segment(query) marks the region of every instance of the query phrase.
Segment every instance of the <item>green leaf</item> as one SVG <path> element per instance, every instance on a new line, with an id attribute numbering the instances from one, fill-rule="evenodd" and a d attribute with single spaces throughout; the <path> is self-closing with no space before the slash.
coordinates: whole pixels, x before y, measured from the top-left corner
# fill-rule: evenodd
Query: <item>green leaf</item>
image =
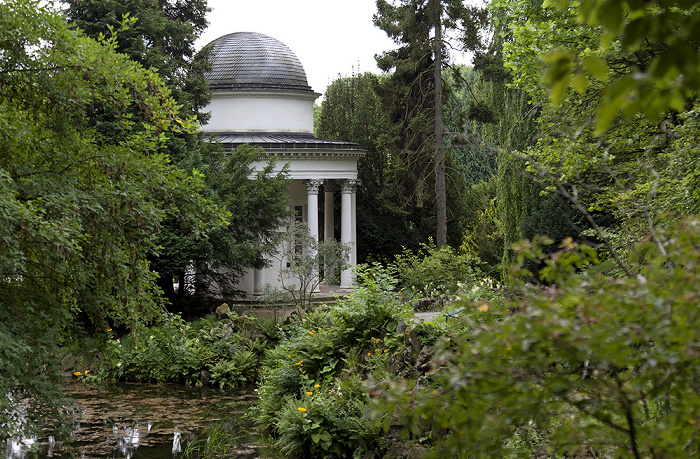
<path id="1" fill-rule="evenodd" d="M 572 71 L 573 61 L 575 57 L 575 53 L 569 49 L 561 48 L 557 48 L 545 57 L 544 62 L 549 64 L 543 77 L 543 81 L 550 86 L 550 99 L 553 105 L 558 105 L 569 84 L 569 79 Z"/>
<path id="2" fill-rule="evenodd" d="M 607 80 L 609 72 L 608 66 L 605 60 L 601 58 L 593 56 L 586 56 L 582 61 L 584 68 L 592 75 L 596 78 L 601 81 Z"/>
<path id="3" fill-rule="evenodd" d="M 578 74 L 571 78 L 571 86 L 580 94 L 584 93 L 588 85 L 588 82 L 586 76 L 582 74 Z"/>

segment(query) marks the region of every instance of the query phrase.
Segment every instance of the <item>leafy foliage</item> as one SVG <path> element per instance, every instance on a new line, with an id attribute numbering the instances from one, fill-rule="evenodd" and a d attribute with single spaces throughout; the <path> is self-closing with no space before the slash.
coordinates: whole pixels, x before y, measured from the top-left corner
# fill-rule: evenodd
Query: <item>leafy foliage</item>
<path id="1" fill-rule="evenodd" d="M 230 296 L 240 293 L 236 287 L 245 270 L 262 268 L 266 263 L 265 258 L 276 246 L 277 230 L 287 216 L 286 169 L 274 174 L 272 160 L 258 173 L 253 173 L 252 164 L 262 158 L 262 150 L 244 146 L 225 156 L 218 144 L 207 141 L 201 132 L 184 132 L 169 135 L 162 146 L 174 164 L 188 174 L 203 173 L 206 177 L 203 193 L 228 213 L 229 226 L 211 232 L 206 238 L 192 237 L 179 221 L 171 219 L 165 221 L 161 232 L 157 235 L 160 252 L 150 254 L 151 267 L 158 275 L 158 284 L 172 304 L 169 309 L 193 314 L 199 312 L 192 310 L 198 303 L 185 296 L 195 292 L 201 296 L 214 293 Z M 210 115 L 201 112 L 210 101 L 210 93 L 204 75 L 211 67 L 209 60 L 210 49 L 206 47 L 197 54 L 194 42 L 207 25 L 206 14 L 209 10 L 205 0 L 164 1 L 146 0 L 109 1 L 69 0 L 66 14 L 71 22 L 93 37 L 111 36 L 123 17 L 129 17 L 129 27 L 121 33 L 115 43 L 118 51 L 158 73 L 165 82 L 178 104 L 177 109 L 182 117 L 195 116 L 200 123 L 205 123 Z M 93 121 L 105 132 L 112 133 L 113 117 L 108 113 L 92 113 Z M 177 294 L 173 287 L 173 279 L 180 282 Z M 193 263 L 196 276 L 191 278 Z"/>
<path id="2" fill-rule="evenodd" d="M 255 371 L 258 364 L 258 359 L 253 353 L 247 350 L 241 350 L 231 355 L 230 360 L 223 360 L 216 363 L 211 369 L 211 376 L 212 382 L 216 384 L 221 388 L 239 386 L 254 381 L 255 377 Z"/>
<path id="3" fill-rule="evenodd" d="M 158 76 L 116 53 L 116 36 L 97 42 L 70 28 L 58 14 L 36 1 L 13 0 L 0 4 L 0 316 L 0 340 L 5 370 L 0 378 L 2 436 L 16 428 L 27 431 L 11 417 L 23 398 L 30 408 L 25 422 L 32 423 L 39 417 L 60 423 L 61 398 L 56 393 L 58 345 L 68 342 L 81 323 L 100 336 L 114 324 L 125 324 L 136 330 L 162 312 L 161 303 L 154 289 L 154 276 L 145 257 L 158 251 L 156 238 L 166 217 L 177 221 L 187 234 L 199 235 L 225 223 L 225 216 L 200 194 L 204 183 L 200 174 L 186 174 L 172 166 L 162 148 L 166 138 L 173 133 L 195 131 L 193 119 L 179 117 L 178 108 Z M 94 113 L 110 113 L 115 136 L 107 135 L 92 122 Z"/>
<path id="4" fill-rule="evenodd" d="M 402 288 L 412 295 L 429 296 L 435 297 L 444 294 L 452 295 L 458 291 L 458 284 L 474 278 L 480 273 L 478 260 L 468 254 L 458 254 L 450 246 L 445 246 L 439 249 L 433 245 L 421 244 L 421 251 L 417 253 L 407 250 L 395 257 L 395 264 Z"/>
<path id="5" fill-rule="evenodd" d="M 492 7 L 504 25 L 504 61 L 514 76 L 513 85 L 526 92 L 539 112 L 537 144 L 521 146 L 511 162 L 528 161 L 530 175 L 540 178 L 547 189 L 565 196 L 586 218 L 596 242 L 605 245 L 608 253 L 620 263 L 619 251 L 627 250 L 646 235 L 653 233 L 655 223 L 667 211 L 684 213 L 686 208 L 697 208 L 696 193 L 687 187 L 697 176 L 692 160 L 697 155 L 697 137 L 685 129 L 686 119 L 693 119 L 696 110 L 693 93 L 695 70 L 686 71 L 670 61 L 662 66 L 671 73 L 659 72 L 660 61 L 666 61 L 682 47 L 698 48 L 692 27 L 697 18 L 697 5 L 669 5 L 668 9 L 655 7 L 656 3 L 610 2 L 610 24 L 597 13 L 599 6 L 609 3 L 584 2 L 579 6 L 558 9 L 524 1 L 520 2 L 493 2 Z M 676 37 L 664 36 L 671 29 L 691 40 L 679 45 Z M 668 22 L 649 29 L 637 29 L 629 24 L 651 24 L 658 20 Z M 550 93 L 559 103 L 554 106 L 547 103 Z M 542 82 L 542 73 L 552 85 L 549 90 Z M 528 16 L 526 23 L 508 19 Z M 682 173 L 674 166 L 681 163 L 687 166 Z M 570 78 L 575 88 L 567 89 Z"/>
<path id="6" fill-rule="evenodd" d="M 244 318 L 225 319 L 220 321 L 204 319 L 190 324 L 185 322 L 177 315 L 170 314 L 165 316 L 159 325 L 148 328 L 142 337 L 128 335 L 119 339 L 108 340 L 96 377 L 103 380 L 115 380 L 139 382 L 177 383 L 202 386 L 202 371 L 211 373 L 210 382 L 222 388 L 240 386 L 254 381 L 260 356 L 263 351 L 262 346 L 245 331 L 253 326 Z"/>
<path id="7" fill-rule="evenodd" d="M 340 300 L 338 305 L 329 311 L 316 311 L 305 314 L 286 328 L 287 337 L 275 348 L 267 351 L 263 366 L 262 380 L 259 390 L 259 401 L 254 412 L 255 422 L 276 439 L 276 446 L 286 455 L 293 457 L 343 457 L 362 454 L 370 449 L 376 449 L 380 433 L 365 415 L 368 408 L 368 396 L 362 389 L 363 375 L 368 373 L 381 378 L 389 376 L 389 343 L 399 343 L 396 331 L 398 322 L 410 312 L 398 302 L 396 294 L 391 292 L 396 280 L 379 266 L 361 269 L 358 274 L 362 287 Z"/>
<path id="8" fill-rule="evenodd" d="M 433 384 L 421 387 L 405 382 L 394 385 L 388 392 L 388 412 L 397 414 L 415 433 L 429 428 L 440 433 L 433 437 L 434 453 L 439 457 L 458 455 L 465 450 L 474 457 L 520 457 L 541 454 L 572 456 L 659 457 L 691 457 L 699 451 L 696 420 L 700 407 L 697 383 L 699 352 L 694 330 L 698 327 L 700 223 L 690 220 L 658 234 L 663 246 L 645 242 L 634 251 L 637 278 L 615 279 L 595 274 L 593 270 L 575 273 L 596 259 L 591 249 L 567 243 L 554 256 L 547 256 L 535 246 L 527 246 L 519 253 L 546 261 L 542 275 L 556 281 L 559 288 L 547 291 L 525 287 L 521 298 L 470 310 L 465 319 L 470 332 L 442 347 Z"/>
<path id="9" fill-rule="evenodd" d="M 555 0 L 549 3 L 561 9 L 569 9 L 576 14 L 576 20 L 591 27 L 600 27 L 602 31 L 598 48 L 602 51 L 616 48 L 626 55 L 644 55 L 644 64 L 620 77 L 614 65 L 592 54 L 565 47 L 554 50 L 547 56 L 548 68 L 543 78 L 551 87 L 551 97 L 554 103 L 558 103 L 569 84 L 582 94 L 589 85 L 589 79 L 595 78 L 605 84 L 601 103 L 598 108 L 595 134 L 600 135 L 605 131 L 619 112 L 630 118 L 639 113 L 654 123 L 669 109 L 682 113 L 687 107 L 687 101 L 692 100 L 700 90 L 700 74 L 697 55 L 700 42 L 700 10 L 695 2 L 685 0 L 644 2 L 638 1 L 591 0 L 573 4 L 565 0 Z"/>

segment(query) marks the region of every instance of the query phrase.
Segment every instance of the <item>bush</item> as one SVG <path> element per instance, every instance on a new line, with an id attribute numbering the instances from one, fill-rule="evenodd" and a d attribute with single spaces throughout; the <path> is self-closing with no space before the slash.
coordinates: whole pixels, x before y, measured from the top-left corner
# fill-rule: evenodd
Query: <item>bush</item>
<path id="1" fill-rule="evenodd" d="M 304 315 L 285 329 L 286 338 L 275 349 L 267 351 L 263 366 L 262 382 L 259 389 L 259 401 L 254 410 L 255 423 L 266 433 L 277 438 L 276 444 L 285 455 L 293 457 L 345 457 L 352 454 L 360 455 L 372 448 L 377 449 L 380 431 L 365 418 L 369 397 L 362 389 L 362 378 L 370 374 L 382 378 L 391 376 L 388 352 L 384 337 L 393 337 L 398 321 L 413 312 L 398 301 L 397 294 L 393 291 L 396 281 L 389 272 L 376 265 L 357 269 L 360 285 L 353 294 L 338 300 L 339 304 L 330 311 L 315 311 Z"/>
<path id="2" fill-rule="evenodd" d="M 353 293 L 344 297 L 332 311 L 332 319 L 337 328 L 339 345 L 347 347 L 357 344 L 371 346 L 370 339 L 377 336 L 383 338 L 387 333 L 395 332 L 399 319 L 413 317 L 413 312 L 411 308 L 401 303 L 398 296 L 394 291 L 397 281 L 390 269 L 386 270 L 378 264 L 370 266 L 357 266 L 356 271 L 358 284 Z"/>
<path id="3" fill-rule="evenodd" d="M 310 392 L 299 398 L 289 398 L 280 411 L 276 425 L 279 435 L 277 445 L 285 456 L 295 458 L 318 457 L 350 457 L 363 456 L 363 436 L 373 431 L 365 425 L 368 421 L 363 421 L 365 412 L 368 408 L 367 400 L 359 400 L 355 398 L 346 398 L 337 393 Z"/>
<path id="4" fill-rule="evenodd" d="M 231 355 L 230 360 L 221 360 L 211 367 L 211 379 L 212 383 L 219 385 L 220 388 L 240 386 L 255 380 L 255 370 L 258 364 L 256 356 L 251 352 L 247 350 L 241 350 Z"/>
<path id="5" fill-rule="evenodd" d="M 610 278 L 580 270 L 596 259 L 593 250 L 564 241 L 559 251 L 547 257 L 534 245 L 525 246 L 520 255 L 528 253 L 546 265 L 541 275 L 556 283 L 557 287 L 544 290 L 530 286 L 523 287 L 520 297 L 497 306 L 473 308 L 466 318 L 470 332 L 456 338 L 440 352 L 438 361 L 447 365 L 434 375 L 435 385 L 419 387 L 409 380 L 387 387 L 386 401 L 378 412 L 399 415 L 392 422 L 399 422 L 415 433 L 432 430 L 435 457 L 455 457 L 468 450 L 471 457 L 531 457 L 537 455 L 568 457 L 694 457 L 700 453 L 700 383 L 700 342 L 697 337 L 700 321 L 700 221 L 690 221 L 669 231 L 658 231 L 655 242 L 641 245 L 634 254 L 636 278 Z M 480 313 L 492 320 L 474 320 Z"/>
<path id="6" fill-rule="evenodd" d="M 412 296 L 429 297 L 435 298 L 443 294 L 453 295 L 458 290 L 459 284 L 469 279 L 473 279 L 480 275 L 479 267 L 481 263 L 477 256 L 465 254 L 457 254 L 450 246 L 444 246 L 438 250 L 433 243 L 421 245 L 421 249 L 416 253 L 406 249 L 394 259 L 401 287 Z"/>
<path id="7" fill-rule="evenodd" d="M 165 316 L 160 324 L 146 329 L 138 336 L 128 335 L 120 339 L 109 340 L 99 367 L 99 378 L 106 380 L 116 380 L 140 382 L 177 383 L 192 385 L 199 385 L 202 370 L 215 369 L 217 373 L 216 382 L 222 386 L 234 386 L 244 381 L 252 382 L 255 374 L 250 372 L 250 367 L 256 368 L 259 360 L 249 349 L 259 349 L 259 344 L 235 332 L 243 319 L 218 321 L 211 317 L 187 324 L 178 315 L 170 314 Z"/>

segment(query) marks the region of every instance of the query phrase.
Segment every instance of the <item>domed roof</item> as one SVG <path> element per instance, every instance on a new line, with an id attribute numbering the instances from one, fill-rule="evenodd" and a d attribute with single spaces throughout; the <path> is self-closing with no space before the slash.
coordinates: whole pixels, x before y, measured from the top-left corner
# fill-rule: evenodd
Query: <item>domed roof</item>
<path id="1" fill-rule="evenodd" d="M 313 92 L 308 84 L 303 66 L 295 54 L 285 45 L 277 39 L 263 34 L 251 32 L 238 32 L 223 36 L 213 41 L 214 48 L 211 56 L 212 68 L 205 76 L 212 90 L 254 89 L 288 90 L 308 92 Z"/>

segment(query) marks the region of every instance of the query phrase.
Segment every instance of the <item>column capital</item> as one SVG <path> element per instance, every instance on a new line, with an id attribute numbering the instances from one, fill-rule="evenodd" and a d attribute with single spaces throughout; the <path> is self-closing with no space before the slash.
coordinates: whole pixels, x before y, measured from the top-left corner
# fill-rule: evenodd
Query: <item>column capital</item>
<path id="1" fill-rule="evenodd" d="M 343 180 L 340 185 L 342 193 L 346 193 L 350 194 L 354 193 L 357 186 L 359 186 L 360 182 L 358 179 L 346 179 L 348 180 Z"/>
<path id="2" fill-rule="evenodd" d="M 317 180 L 311 179 L 309 180 L 305 180 L 304 183 L 306 186 L 307 190 L 307 194 L 318 194 L 319 189 L 323 182 L 322 180 Z"/>

